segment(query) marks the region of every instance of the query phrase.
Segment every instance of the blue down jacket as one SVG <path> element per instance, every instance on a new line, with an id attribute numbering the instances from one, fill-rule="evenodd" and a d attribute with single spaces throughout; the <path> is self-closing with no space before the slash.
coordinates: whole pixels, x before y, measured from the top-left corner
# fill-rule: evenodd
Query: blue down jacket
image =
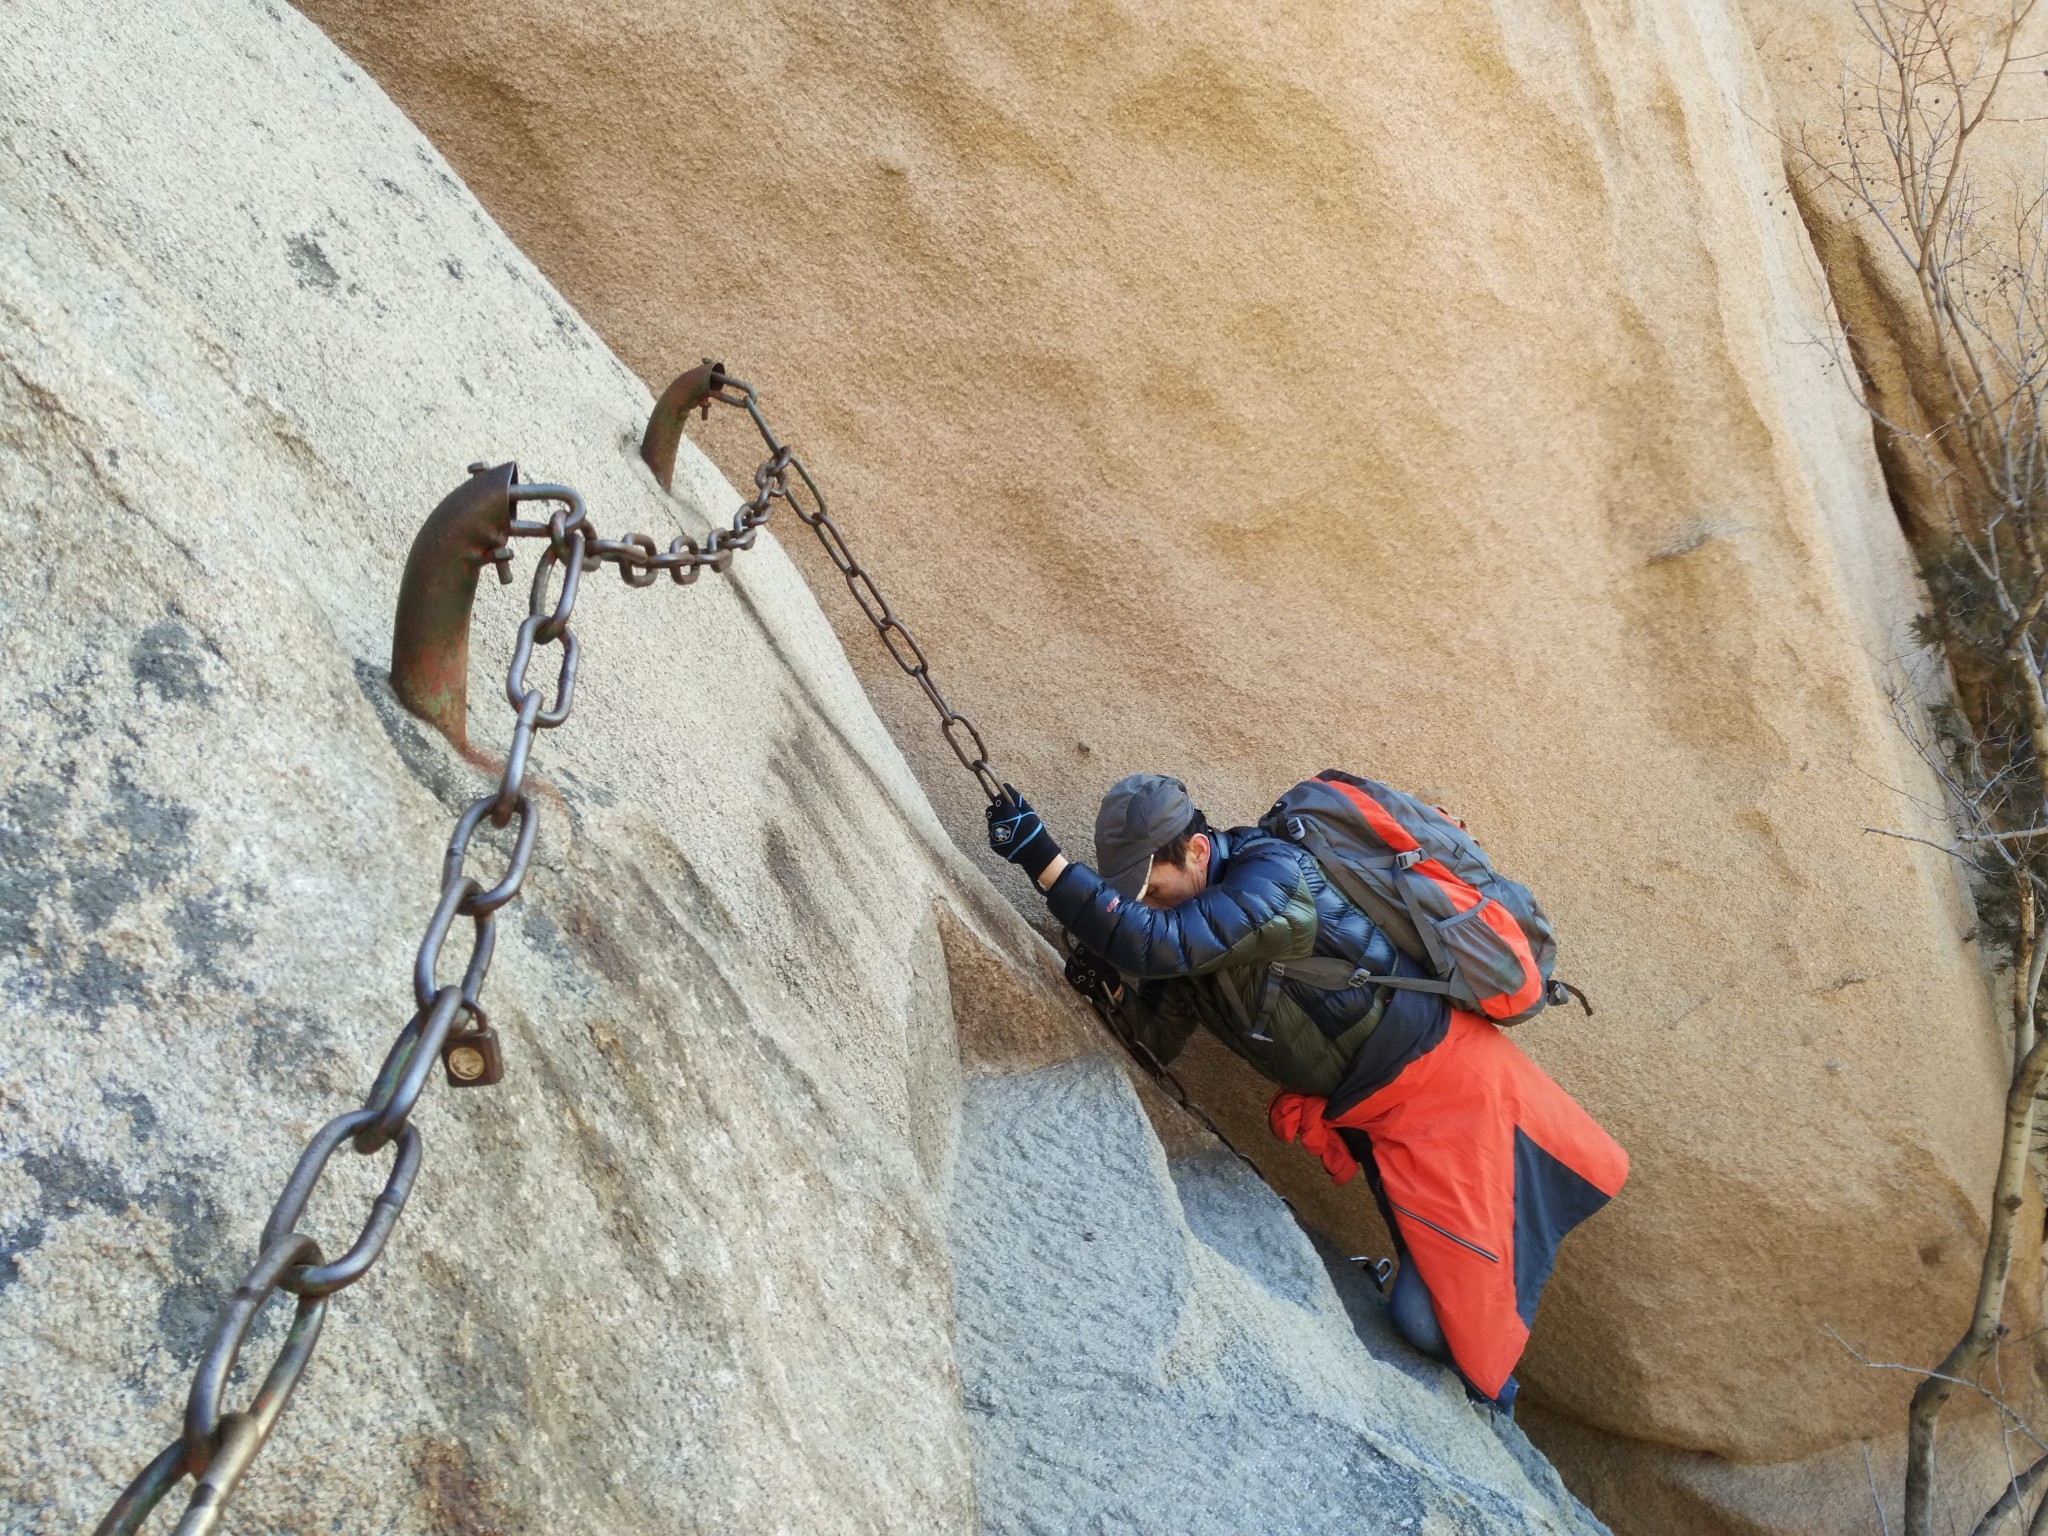
<path id="1" fill-rule="evenodd" d="M 1122 899 L 1087 865 L 1070 864 L 1047 894 L 1049 909 L 1083 946 L 1128 979 L 1118 1013 L 1136 1038 L 1163 1064 L 1176 1056 L 1199 1023 L 1261 1073 L 1287 1089 L 1331 1099 L 1333 1113 L 1377 1089 L 1444 1037 L 1449 1012 L 1440 997 L 1420 992 L 1362 987 L 1325 991 L 1284 975 L 1285 961 L 1333 957 L 1380 974 L 1426 975 L 1328 881 L 1310 854 L 1254 827 L 1212 833 L 1208 887 L 1187 901 L 1164 912 Z"/>

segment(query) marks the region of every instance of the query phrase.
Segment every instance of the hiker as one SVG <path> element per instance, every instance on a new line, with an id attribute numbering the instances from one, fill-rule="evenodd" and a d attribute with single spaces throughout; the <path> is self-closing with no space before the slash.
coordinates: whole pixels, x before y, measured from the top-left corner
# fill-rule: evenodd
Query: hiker
<path id="1" fill-rule="evenodd" d="M 990 848 L 1031 876 L 1078 945 L 1067 974 L 1130 1040 L 1164 1066 L 1176 1056 L 1199 1023 L 1281 1089 L 1268 1109 L 1274 1134 L 1318 1156 L 1339 1185 L 1364 1168 L 1401 1259 L 1389 1298 L 1390 1321 L 1416 1349 L 1454 1364 L 1476 1394 L 1505 1410 L 1517 1392 L 1513 1375 L 1562 1236 L 1621 1189 L 1627 1154 L 1497 1028 L 1563 997 L 1548 980 L 1548 924 L 1524 889 L 1499 879 L 1454 819 L 1392 790 L 1333 771 L 1296 788 L 1257 826 L 1213 830 L 1179 779 L 1144 773 L 1122 779 L 1104 795 L 1094 828 L 1098 871 L 1065 858 L 1036 811 L 1011 788 L 987 810 Z M 1428 960 L 1458 942 L 1460 913 L 1468 949 L 1474 919 L 1516 940 L 1523 964 L 1496 968 L 1498 987 L 1442 977 Z M 1399 911 L 1365 883 L 1361 870 L 1384 881 L 1394 867 L 1434 878 L 1460 857 L 1498 904 L 1451 880 L 1447 920 L 1427 922 L 1426 900 Z M 1328 835 L 1347 816 L 1395 855 L 1377 863 L 1343 855 Z M 1543 974 L 1507 908 L 1511 891 L 1534 913 Z M 1429 842 L 1404 830 L 1389 803 Z"/>

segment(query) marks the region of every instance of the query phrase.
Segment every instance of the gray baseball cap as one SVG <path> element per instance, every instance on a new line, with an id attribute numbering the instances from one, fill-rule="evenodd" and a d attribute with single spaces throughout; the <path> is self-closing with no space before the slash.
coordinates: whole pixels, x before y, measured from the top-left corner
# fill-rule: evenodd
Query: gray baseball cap
<path id="1" fill-rule="evenodd" d="M 1135 774 L 1117 781 L 1102 798 L 1094 829 L 1097 868 L 1105 880 L 1124 899 L 1136 900 L 1149 878 L 1154 852 L 1186 831 L 1195 819 L 1196 809 L 1185 785 L 1177 779 L 1157 774 Z"/>

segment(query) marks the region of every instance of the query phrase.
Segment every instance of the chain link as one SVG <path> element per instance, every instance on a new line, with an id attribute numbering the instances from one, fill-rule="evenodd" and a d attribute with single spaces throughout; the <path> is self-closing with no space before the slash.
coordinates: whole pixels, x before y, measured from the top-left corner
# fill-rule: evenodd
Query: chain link
<path id="1" fill-rule="evenodd" d="M 739 507 L 729 528 L 712 531 L 701 547 L 686 539 L 676 539 L 664 554 L 652 554 L 652 541 L 639 536 L 590 544 L 588 559 L 615 563 L 628 584 L 641 585 L 653 579 L 652 572 L 666 568 L 678 582 L 693 580 L 701 566 L 723 571 L 732 551 L 750 548 L 778 501 L 786 503 L 800 522 L 811 529 L 901 671 L 917 683 L 938 714 L 941 734 L 963 768 L 975 777 L 989 801 L 1001 799 L 1003 790 L 978 730 L 964 714 L 953 708 L 931 677 L 927 656 L 909 628 L 898 618 L 871 574 L 862 566 L 830 514 L 822 491 L 794 451 L 780 439 L 761 411 L 755 387 L 712 364 L 711 389 L 703 407 L 707 415 L 711 402 L 746 411 L 769 453 L 753 473 L 754 495 Z"/>
<path id="2" fill-rule="evenodd" d="M 310 1141 L 263 1227 L 261 1255 L 221 1312 L 189 1390 L 183 1433 L 129 1484 L 97 1528 L 97 1536 L 128 1536 L 188 1474 L 197 1480 L 177 1536 L 205 1536 L 216 1529 L 234 1489 L 267 1440 L 313 1354 L 331 1295 L 359 1282 L 377 1261 L 406 1204 L 420 1167 L 423 1137 L 410 1117 L 437 1062 L 454 1086 L 485 1086 L 503 1076 L 497 1041 L 479 1000 L 496 945 L 496 913 L 518 896 L 529 871 L 539 819 L 525 780 L 533 737 L 566 721 L 573 699 L 579 648 L 570 626 L 582 573 L 596 544 L 579 495 L 563 485 L 513 485 L 512 501 L 561 503 L 546 521 L 512 521 L 513 536 L 545 539 L 505 686 L 516 722 L 498 785 L 461 812 L 444 856 L 439 899 L 414 958 L 415 1012 L 394 1041 L 362 1107 L 330 1120 Z M 298 1224 L 330 1161 L 345 1141 L 364 1156 L 396 1142 L 391 1172 L 349 1250 L 332 1263 Z M 280 1290 L 298 1299 L 293 1321 L 275 1361 L 247 1410 L 224 1411 L 226 1386 L 258 1313 Z M 472 840 L 486 821 L 496 828 L 516 827 L 505 867 L 489 884 L 468 871 Z M 439 981 L 442 958 L 458 921 L 469 920 L 472 940 L 459 984 Z M 561 655 L 551 692 L 527 681 L 538 652 L 555 646 Z M 636 537 L 628 546 L 645 551 L 653 541 Z M 506 569 L 510 546 L 493 557 Z"/>
<path id="3" fill-rule="evenodd" d="M 939 716 L 941 735 L 960 763 L 975 778 L 990 802 L 1002 798 L 1002 785 L 989 760 L 985 743 L 971 720 L 953 707 L 930 676 L 928 657 L 910 629 L 899 618 L 830 515 L 824 495 L 802 461 L 776 433 L 760 409 L 756 388 L 713 365 L 705 412 L 713 402 L 746 411 L 769 453 L 753 472 L 754 494 L 738 508 L 729 527 L 714 530 L 701 542 L 678 536 L 663 550 L 651 536 L 635 533 L 613 541 L 590 535 L 583 550 L 585 567 L 612 563 L 628 586 L 648 586 L 665 570 L 679 585 L 694 581 L 702 569 L 724 572 L 734 552 L 750 549 L 778 502 L 783 502 L 816 537 L 901 671 L 917 683 Z M 539 532 L 544 525 L 514 523 L 514 532 Z M 572 525 L 582 517 L 579 501 Z"/>
<path id="4" fill-rule="evenodd" d="M 527 616 L 518 629 L 504 692 L 516 718 L 499 783 L 459 815 L 444 855 L 440 894 L 415 958 L 413 1014 L 393 1042 L 362 1107 L 334 1118 L 311 1138 L 264 1225 L 260 1256 L 221 1312 L 190 1387 L 182 1435 L 148 1464 L 116 1499 L 94 1536 L 131 1536 L 188 1474 L 196 1483 L 176 1536 L 207 1536 L 218 1527 L 228 1500 L 268 1439 L 314 1352 L 331 1296 L 359 1282 L 378 1260 L 416 1181 L 422 1157 L 422 1134 L 410 1119 L 437 1061 L 452 1087 L 489 1086 L 503 1076 L 498 1044 L 479 999 L 496 946 L 496 914 L 521 893 L 535 848 L 539 816 L 524 783 L 534 737 L 565 723 L 573 702 L 580 652 L 570 625 L 584 571 L 614 564 L 628 587 L 649 587 L 666 571 L 677 586 L 690 585 L 705 568 L 722 574 L 783 501 L 813 531 L 902 672 L 916 681 L 937 712 L 944 740 L 993 802 L 1003 793 L 978 730 L 934 684 L 925 652 L 849 548 L 808 470 L 765 420 L 752 385 L 715 372 L 712 400 L 747 411 L 770 453 L 753 473 L 754 492 L 726 526 L 699 541 L 680 535 L 663 547 L 647 533 L 606 540 L 590 525 L 582 497 L 566 485 L 514 482 L 511 502 L 555 504 L 545 520 L 513 517 L 509 537 L 546 540 L 531 581 Z M 296 1229 L 312 1195 L 343 1141 L 365 1156 L 396 1143 L 391 1172 L 349 1250 L 329 1263 L 316 1240 Z M 297 1300 L 285 1341 L 247 1410 L 223 1410 L 227 1383 L 258 1314 L 280 1290 Z M 517 824 L 506 866 L 491 884 L 468 871 L 472 841 L 487 820 L 498 831 Z M 459 919 L 471 923 L 471 940 L 460 983 L 440 982 L 442 956 Z M 528 681 L 539 652 L 560 648 L 552 689 Z M 508 582 L 514 547 L 509 541 L 489 556 Z"/>

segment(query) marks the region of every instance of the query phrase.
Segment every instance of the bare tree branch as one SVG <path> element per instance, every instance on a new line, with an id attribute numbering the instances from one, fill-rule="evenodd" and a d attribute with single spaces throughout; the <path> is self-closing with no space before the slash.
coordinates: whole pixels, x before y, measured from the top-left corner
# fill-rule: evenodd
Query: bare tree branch
<path id="1" fill-rule="evenodd" d="M 1918 1378 L 1922 1387 L 1932 1383 L 1945 1386 L 1950 1392 L 1960 1387 L 1978 1395 L 1993 1406 L 2002 1421 L 2033 1444 L 2042 1454 L 2048 1454 L 2048 1442 L 2035 1432 L 2028 1421 L 1995 1392 L 1981 1383 L 1942 1369 L 1929 1369 L 1897 1362 L 1873 1360 L 1848 1342 L 1830 1325 L 1823 1325 L 1823 1331 L 1861 1365 L 1868 1369 L 1906 1374 Z"/>
<path id="2" fill-rule="evenodd" d="M 1864 832 L 1921 843 L 1952 853 L 1966 846 L 2015 842 L 2048 835 L 2048 827 L 2036 827 L 2009 832 L 1961 835 L 1947 844 L 1892 830 L 1865 825 L 1859 828 Z"/>
<path id="3" fill-rule="evenodd" d="M 1971 1536 L 1993 1536 L 2002 1523 L 2024 1513 L 2027 1500 L 2048 1476 L 2048 1454 L 2038 1459 L 2025 1471 L 2010 1479 L 2005 1491 L 1980 1520 Z"/>
<path id="4" fill-rule="evenodd" d="M 1866 60 L 1844 68 L 1837 89 L 1837 131 L 1830 139 L 1803 133 L 1787 162 L 1802 210 L 1840 211 L 1879 261 L 1895 263 L 1913 315 L 1898 341 L 1905 377 L 1863 374 L 1854 336 L 1829 342 L 1876 429 L 1895 488 L 1933 534 L 1920 547 L 1932 605 L 1920 639 L 1943 648 L 1956 700 L 1922 708 L 1916 690 L 1895 690 L 1894 714 L 1912 747 L 1934 772 L 1945 804 L 1922 809 L 1953 827 L 1948 839 L 1870 826 L 1864 831 L 1939 850 L 1969 870 L 1994 953 L 2011 956 L 2012 1066 L 1988 1235 L 1969 1326 L 1935 1371 L 1865 1362 L 1918 1375 L 1908 1425 L 1904 1536 L 1931 1536 L 1935 1461 L 1942 1407 L 1959 1388 L 2000 1399 L 1976 1380 L 1988 1364 L 1994 1374 L 2039 1092 L 2048 1073 L 2048 1035 L 2036 1026 L 2048 944 L 2048 436 L 2048 186 L 1997 192 L 1980 178 L 1975 147 L 2015 69 L 2032 66 L 2017 41 L 2038 0 L 1855 0 Z M 2016 1517 L 2047 1474 L 2048 1457 L 2019 1473 L 1979 1529 Z M 2031 1523 L 2048 1536 L 2048 1497 Z"/>

